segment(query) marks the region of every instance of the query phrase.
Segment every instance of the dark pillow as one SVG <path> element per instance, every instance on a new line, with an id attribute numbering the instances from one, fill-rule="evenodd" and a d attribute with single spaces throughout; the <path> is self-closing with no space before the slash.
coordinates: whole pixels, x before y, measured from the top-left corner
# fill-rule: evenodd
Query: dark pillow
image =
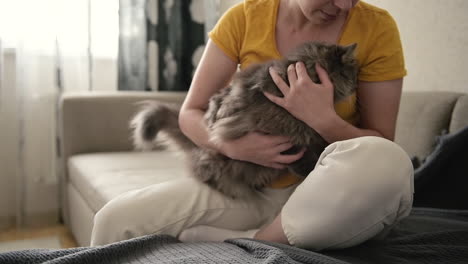
<path id="1" fill-rule="evenodd" d="M 451 209 L 468 209 L 468 126 L 456 133 L 443 135 L 438 138 L 437 145 L 434 150 L 415 171 L 415 184 L 414 207 L 425 207 Z"/>

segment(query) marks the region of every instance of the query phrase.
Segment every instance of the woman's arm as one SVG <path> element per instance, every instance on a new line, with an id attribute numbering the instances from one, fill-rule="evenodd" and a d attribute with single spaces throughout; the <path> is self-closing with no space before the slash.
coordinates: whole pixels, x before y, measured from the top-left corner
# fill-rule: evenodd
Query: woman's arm
<path id="1" fill-rule="evenodd" d="M 291 84 L 289 87 L 275 71 L 271 71 L 272 78 L 285 96 L 281 98 L 269 94 L 265 94 L 269 99 L 287 110 L 297 118 L 303 121 L 313 128 L 326 140 L 331 143 L 337 141 L 364 136 L 378 136 L 393 140 L 394 136 L 396 123 L 402 87 L 402 79 L 378 82 L 359 82 L 359 86 L 357 92 L 360 114 L 360 126 L 356 127 L 347 122 L 337 115 L 333 105 L 333 85 L 324 69 L 319 66 L 316 69 L 322 84 L 315 84 L 307 74 L 303 63 L 297 63 L 295 67 L 288 68 L 288 78 Z"/>
<path id="2" fill-rule="evenodd" d="M 279 169 L 283 169 L 286 164 L 293 162 L 302 157 L 304 151 L 291 155 L 286 155 L 280 153 L 292 147 L 288 137 L 280 136 L 265 135 L 261 133 L 254 132 L 250 133 L 243 137 L 230 141 L 224 141 L 217 144 L 210 142 L 209 137 L 203 117 L 208 106 L 209 98 L 220 89 L 227 86 L 233 75 L 237 69 L 237 64 L 212 42 L 208 41 L 204 53 L 195 73 L 189 92 L 181 108 L 179 119 L 179 123 L 182 131 L 186 135 L 196 144 L 202 147 L 214 149 L 233 159 L 248 161 L 265 166 Z"/>
<path id="3" fill-rule="evenodd" d="M 237 63 L 230 58 L 210 40 L 208 40 L 205 50 L 194 75 L 189 91 L 180 111 L 179 120 L 179 124 L 183 133 L 189 137 L 194 143 L 200 146 L 215 149 L 219 148 L 212 143 L 209 138 L 203 118 L 204 113 L 208 107 L 209 98 L 220 89 L 226 87 L 231 79 L 237 68 Z"/>
<path id="4" fill-rule="evenodd" d="M 360 118 L 360 125 L 361 129 L 373 130 L 377 132 L 383 137 L 393 141 L 395 136 L 396 124 L 403 84 L 403 80 L 401 77 L 400 79 L 377 82 L 360 82 L 357 95 L 359 104 Z"/>

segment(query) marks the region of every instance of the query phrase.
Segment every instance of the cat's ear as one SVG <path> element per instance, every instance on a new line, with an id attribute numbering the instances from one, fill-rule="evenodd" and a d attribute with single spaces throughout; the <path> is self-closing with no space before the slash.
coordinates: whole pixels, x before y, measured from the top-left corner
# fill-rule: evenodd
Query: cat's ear
<path id="1" fill-rule="evenodd" d="M 355 43 L 348 45 L 343 47 L 343 48 L 345 51 L 343 55 L 343 59 L 351 57 L 354 57 L 354 53 L 355 53 L 357 47 L 357 43 Z"/>

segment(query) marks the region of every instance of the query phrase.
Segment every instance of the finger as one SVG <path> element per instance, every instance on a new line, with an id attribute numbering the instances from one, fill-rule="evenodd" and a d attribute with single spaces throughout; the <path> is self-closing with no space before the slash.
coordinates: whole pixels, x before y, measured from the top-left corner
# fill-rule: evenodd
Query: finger
<path id="1" fill-rule="evenodd" d="M 291 86 L 297 81 L 298 77 L 296 71 L 296 66 L 294 64 L 290 64 L 287 69 L 287 73 L 289 82 Z"/>
<path id="2" fill-rule="evenodd" d="M 270 75 L 271 76 L 273 81 L 277 86 L 283 95 L 285 96 L 287 95 L 289 91 L 289 87 L 287 84 L 282 78 L 275 70 L 273 67 L 269 67 L 269 71 Z"/>
<path id="3" fill-rule="evenodd" d="M 333 87 L 333 85 L 331 81 L 327 72 L 317 63 L 315 66 L 317 74 L 322 84 L 327 87 Z"/>
<path id="4" fill-rule="evenodd" d="M 284 164 L 289 164 L 298 160 L 302 157 L 305 151 L 304 149 L 299 152 L 300 153 L 289 155 L 278 155 L 274 160 L 274 162 Z"/>
<path id="5" fill-rule="evenodd" d="M 289 142 L 285 142 L 287 143 L 284 143 L 277 145 L 275 149 L 274 149 L 276 153 L 280 153 L 284 151 L 289 150 L 292 146 L 293 148 L 293 144 Z"/>
<path id="6" fill-rule="evenodd" d="M 308 76 L 307 70 L 303 62 L 297 62 L 296 64 L 296 68 L 297 78 L 300 79 L 309 78 L 310 80 L 309 74 Z"/>
<path id="7" fill-rule="evenodd" d="M 272 145 L 278 145 L 291 142 L 290 141 L 290 138 L 286 136 L 271 135 L 269 136 L 272 143 Z"/>
<path id="8" fill-rule="evenodd" d="M 278 97 L 267 92 L 263 92 L 264 96 L 272 102 L 282 107 L 283 107 L 284 103 L 284 99 L 280 97 Z"/>

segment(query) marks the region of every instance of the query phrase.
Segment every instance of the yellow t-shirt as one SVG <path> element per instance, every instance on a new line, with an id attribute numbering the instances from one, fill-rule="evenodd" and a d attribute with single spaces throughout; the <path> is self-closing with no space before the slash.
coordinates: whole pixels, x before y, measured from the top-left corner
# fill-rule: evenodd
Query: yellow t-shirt
<path id="1" fill-rule="evenodd" d="M 338 41 L 339 45 L 347 45 L 357 43 L 356 57 L 360 68 L 358 79 L 362 81 L 382 81 L 398 79 L 406 75 L 403 52 L 398 29 L 394 20 L 387 11 L 361 1 L 349 11 L 349 13 L 343 29 Z M 280 0 L 246 0 L 229 9 L 221 18 L 209 35 L 210 39 L 228 56 L 234 61 L 239 63 L 242 69 L 252 64 L 282 58 L 276 46 L 275 29 L 277 15 Z M 359 120 L 356 102 L 356 94 L 336 104 L 335 109 L 339 116 L 352 124 L 357 125 Z M 278 183 L 278 187 L 289 184 L 292 180 L 284 176 L 285 183 Z"/>

